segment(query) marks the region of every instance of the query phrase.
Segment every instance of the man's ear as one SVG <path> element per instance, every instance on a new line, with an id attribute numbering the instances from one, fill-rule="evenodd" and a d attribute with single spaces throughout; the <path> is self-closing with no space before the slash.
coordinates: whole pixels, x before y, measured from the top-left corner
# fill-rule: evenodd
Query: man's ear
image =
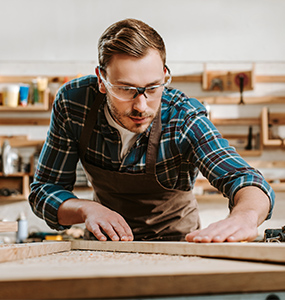
<path id="1" fill-rule="evenodd" d="M 167 72 L 167 67 L 165 65 L 164 70 L 164 75 L 166 75 L 168 71 Z"/>
<path id="2" fill-rule="evenodd" d="M 104 84 L 99 74 L 99 71 L 97 66 L 95 70 L 95 71 L 97 78 L 97 79 L 99 90 L 101 93 L 106 94 L 106 89 Z"/>

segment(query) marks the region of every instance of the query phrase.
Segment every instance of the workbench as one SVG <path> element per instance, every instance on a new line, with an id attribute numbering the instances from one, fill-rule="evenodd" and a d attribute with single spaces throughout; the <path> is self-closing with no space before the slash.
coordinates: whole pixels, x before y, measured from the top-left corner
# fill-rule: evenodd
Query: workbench
<path id="1" fill-rule="evenodd" d="M 211 294 L 212 299 L 285 299 L 285 243 L 243 243 L 199 244 L 183 242 L 106 242 L 75 240 L 76 241 L 32 243 L 0 246 L 0 299 L 73 299 L 136 298 L 164 297 L 178 299 L 191 299 L 209 299 Z"/>

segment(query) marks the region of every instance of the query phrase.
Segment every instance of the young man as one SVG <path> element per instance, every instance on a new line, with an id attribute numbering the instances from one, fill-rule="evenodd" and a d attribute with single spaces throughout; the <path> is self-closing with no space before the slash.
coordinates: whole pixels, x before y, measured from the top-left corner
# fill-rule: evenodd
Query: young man
<path id="1" fill-rule="evenodd" d="M 257 236 L 257 228 L 265 219 L 270 217 L 274 201 L 274 193 L 259 172 L 250 167 L 223 138 L 206 116 L 205 108 L 195 99 L 189 99 L 179 91 L 168 87 L 171 77 L 167 66 L 164 42 L 156 31 L 141 21 L 128 19 L 113 24 L 104 32 L 99 41 L 99 65 L 96 69 L 96 76 L 88 76 L 71 81 L 61 88 L 54 102 L 50 128 L 39 161 L 29 200 L 34 213 L 44 219 L 51 228 L 62 230 L 75 223 L 85 223 L 87 229 L 99 240 L 107 239 L 127 241 L 136 240 L 184 240 L 198 242 L 214 242 L 252 240 Z M 191 192 L 199 169 L 209 182 L 229 198 L 230 215 L 226 219 L 212 224 L 201 231 L 196 200 Z M 76 164 L 80 158 L 96 194 L 96 201 L 79 199 L 71 192 L 75 179 Z"/>

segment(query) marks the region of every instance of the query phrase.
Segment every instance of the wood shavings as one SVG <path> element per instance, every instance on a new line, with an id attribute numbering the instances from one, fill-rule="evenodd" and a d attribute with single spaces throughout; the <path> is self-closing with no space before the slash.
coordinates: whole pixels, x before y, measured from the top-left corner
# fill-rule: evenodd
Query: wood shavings
<path id="1" fill-rule="evenodd" d="M 148 265 L 159 264 L 163 262 L 168 263 L 186 263 L 191 261 L 201 259 L 198 257 L 194 257 L 173 255 L 153 254 L 132 253 L 110 252 L 101 251 L 81 250 L 73 250 L 71 251 L 51 254 L 43 256 L 32 258 L 28 258 L 23 260 L 17 261 L 17 264 L 27 264 L 29 265 L 43 263 L 51 265 L 57 265 L 69 263 L 76 264 L 83 264 L 85 263 L 90 264 L 95 263 L 93 264 L 103 263 L 104 265 L 123 264 L 139 264 Z"/>

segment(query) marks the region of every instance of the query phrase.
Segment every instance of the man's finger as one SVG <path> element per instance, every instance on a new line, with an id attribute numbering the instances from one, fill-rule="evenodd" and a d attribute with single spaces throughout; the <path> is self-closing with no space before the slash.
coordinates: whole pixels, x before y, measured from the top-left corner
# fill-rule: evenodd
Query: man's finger
<path id="1" fill-rule="evenodd" d="M 129 239 L 128 232 L 127 234 L 126 230 L 121 224 L 117 223 L 113 223 L 112 225 L 115 231 L 119 237 L 120 240 L 124 241 L 128 241 Z"/>
<path id="2" fill-rule="evenodd" d="M 114 229 L 112 225 L 109 223 L 103 222 L 99 222 L 99 225 L 102 229 L 109 237 L 112 241 L 119 241 L 120 239 L 119 235 L 117 233 Z"/>
<path id="3" fill-rule="evenodd" d="M 124 219 L 120 220 L 119 222 L 123 228 L 126 236 L 128 238 L 125 240 L 129 241 L 132 241 L 134 237 L 133 238 L 133 234 L 132 231 L 130 227 Z M 124 240 L 126 239 L 121 239 Z"/>
<path id="4" fill-rule="evenodd" d="M 107 237 L 101 232 L 100 227 L 96 224 L 94 224 L 91 229 L 92 230 L 90 230 L 99 241 L 106 241 L 107 239 Z"/>

